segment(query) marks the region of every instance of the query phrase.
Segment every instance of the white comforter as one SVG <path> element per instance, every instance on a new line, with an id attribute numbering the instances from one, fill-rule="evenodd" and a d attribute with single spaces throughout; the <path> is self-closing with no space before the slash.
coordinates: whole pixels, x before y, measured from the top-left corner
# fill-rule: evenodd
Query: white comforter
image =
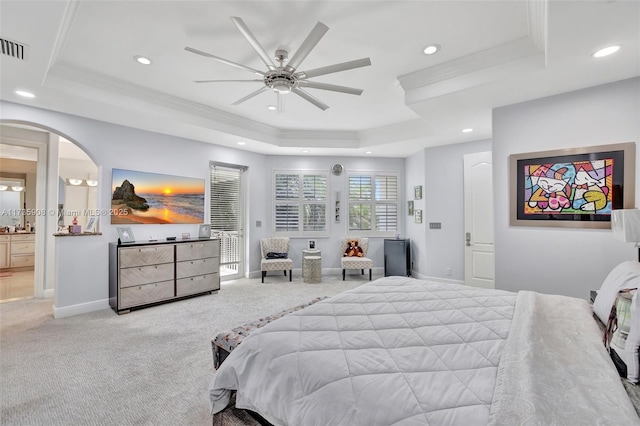
<path id="1" fill-rule="evenodd" d="M 517 295 L 513 293 L 396 277 L 380 279 L 288 315 L 252 333 L 225 361 L 212 379 L 209 390 L 213 414 L 224 409 L 229 402 L 231 390 L 238 390 L 235 406 L 258 412 L 273 425 L 483 425 L 488 423 L 503 424 L 504 418 L 527 421 L 527 416 L 517 419 L 506 413 L 513 408 L 513 402 L 524 398 L 500 377 L 498 391 L 505 395 L 501 412 L 492 407 L 498 369 L 509 334 Z M 626 398 L 622 416 L 616 414 L 615 420 L 624 419 L 627 423 L 638 420 L 609 361 L 604 356 L 599 362 L 609 380 L 602 391 L 614 397 Z M 517 380 L 535 380 L 536 370 Z M 568 401 L 578 404 L 586 402 L 579 397 Z M 577 321 L 594 321 L 588 316 Z M 530 402 L 534 412 L 537 402 Z"/>

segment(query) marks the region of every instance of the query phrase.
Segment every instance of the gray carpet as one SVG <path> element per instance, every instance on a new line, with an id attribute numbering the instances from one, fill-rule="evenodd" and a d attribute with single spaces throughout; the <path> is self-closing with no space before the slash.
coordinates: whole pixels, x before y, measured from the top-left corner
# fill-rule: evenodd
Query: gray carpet
<path id="1" fill-rule="evenodd" d="M 207 396 L 207 386 L 214 372 L 210 342 L 218 333 L 269 314 L 309 301 L 315 297 L 330 296 L 367 282 L 366 278 L 355 274 L 343 282 L 339 276 L 324 277 L 321 284 L 304 284 L 299 277 L 290 284 L 283 275 L 266 277 L 266 283 L 246 279 L 223 283 L 219 293 L 157 306 L 119 316 L 109 309 L 63 319 L 53 319 L 51 299 L 38 299 L 0 304 L 0 425 L 212 425 Z M 224 424 L 239 425 L 252 423 L 242 413 L 227 409 Z"/>

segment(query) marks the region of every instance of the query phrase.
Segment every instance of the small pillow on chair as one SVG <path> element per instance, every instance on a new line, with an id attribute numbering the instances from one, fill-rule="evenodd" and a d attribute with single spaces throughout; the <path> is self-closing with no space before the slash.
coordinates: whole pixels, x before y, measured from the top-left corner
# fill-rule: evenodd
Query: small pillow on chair
<path id="1" fill-rule="evenodd" d="M 266 255 L 266 259 L 287 259 L 288 257 L 288 253 L 282 253 L 272 252 L 268 252 Z"/>

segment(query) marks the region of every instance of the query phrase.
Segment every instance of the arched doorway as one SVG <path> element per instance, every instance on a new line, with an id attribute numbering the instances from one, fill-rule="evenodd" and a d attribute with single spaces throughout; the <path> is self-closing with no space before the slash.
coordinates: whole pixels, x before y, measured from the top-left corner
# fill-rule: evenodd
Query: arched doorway
<path id="1" fill-rule="evenodd" d="M 94 162 L 79 146 L 68 137 L 36 123 L 18 121 L 0 120 L 0 165 L 6 153 L 22 150 L 32 151 L 32 157 L 27 159 L 13 158 L 23 161 L 23 165 L 32 164 L 36 174 L 30 177 L 32 182 L 27 186 L 28 193 L 22 206 L 24 217 L 18 219 L 24 227 L 28 221 L 30 227 L 34 227 L 33 242 L 33 289 L 31 298 L 54 297 L 55 279 L 55 243 L 53 234 L 63 229 L 71 223 L 72 218 L 71 214 L 60 216 L 57 202 L 62 195 L 63 203 L 78 209 L 79 222 L 85 223 L 88 218 L 85 213 L 97 210 L 97 200 L 96 189 L 98 177 L 98 169 Z M 67 192 L 66 186 L 74 187 Z M 13 149 L 1 149 L 2 146 Z"/>

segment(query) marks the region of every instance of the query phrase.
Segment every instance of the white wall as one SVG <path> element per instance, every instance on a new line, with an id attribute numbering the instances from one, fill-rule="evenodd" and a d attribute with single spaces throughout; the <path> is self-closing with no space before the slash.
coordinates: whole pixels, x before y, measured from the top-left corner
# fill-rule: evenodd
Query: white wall
<path id="1" fill-rule="evenodd" d="M 89 155 L 98 167 L 98 209 L 110 209 L 111 168 L 116 168 L 154 172 L 209 179 L 209 160 L 248 166 L 247 178 L 249 195 L 248 217 L 258 216 L 270 199 L 267 183 L 263 177 L 271 172 L 265 167 L 264 156 L 243 151 L 145 131 L 7 102 L 0 102 L 3 120 L 26 122 L 50 129 L 77 144 Z M 62 315 L 66 312 L 76 313 L 108 306 L 108 243 L 117 240 L 116 227 L 110 225 L 108 217 L 102 217 L 100 223 L 101 236 L 65 237 L 55 237 L 56 255 L 56 272 L 55 311 Z M 146 240 L 152 234 L 162 238 L 179 235 L 186 231 L 197 235 L 198 225 L 130 225 L 137 240 Z M 249 245 L 256 245 L 255 221 L 246 232 L 251 237 Z M 58 180 L 57 174 L 48 178 L 48 186 L 57 192 Z M 84 246 L 95 255 L 85 256 L 81 251 Z M 205 199 L 206 212 L 209 207 L 208 187 Z M 95 271 L 89 274 L 83 274 L 78 271 Z M 46 238 L 55 239 L 49 231 Z M 82 261 L 82 269 L 78 269 L 77 263 Z M 57 208 L 55 199 L 52 206 Z"/>
<path id="2" fill-rule="evenodd" d="M 493 155 L 496 245 L 496 288 L 517 291 L 522 289 L 587 298 L 590 290 L 599 288 L 609 271 L 620 262 L 637 258 L 637 250 L 632 245 L 613 240 L 610 230 L 509 226 L 509 155 L 514 154 L 566 148 L 583 147 L 636 141 L 636 207 L 640 202 L 640 187 L 637 170 L 640 165 L 640 150 L 637 144 L 640 139 L 640 77 L 614 83 L 495 109 L 493 113 Z"/>
<path id="3" fill-rule="evenodd" d="M 426 246 L 424 252 L 426 267 L 424 274 L 425 276 L 464 281 L 464 166 L 464 154 L 491 151 L 491 141 L 485 140 L 465 143 L 429 148 L 424 151 L 425 161 L 423 199 L 421 203 L 416 200 L 416 208 L 424 208 L 422 228 L 425 232 Z M 429 222 L 441 222 L 441 229 L 429 229 Z M 446 275 L 446 268 L 451 268 L 451 276 Z"/>
<path id="4" fill-rule="evenodd" d="M 264 179 L 268 181 L 269 187 L 268 193 L 270 197 L 265 207 L 254 220 L 251 226 L 255 226 L 255 220 L 262 220 L 263 226 L 261 236 L 273 236 L 272 221 L 272 170 L 321 170 L 329 172 L 333 164 L 338 163 L 344 165 L 344 171 L 339 177 L 329 173 L 330 178 L 329 233 L 329 237 L 306 237 L 290 239 L 290 256 L 294 262 L 294 269 L 300 269 L 302 250 L 307 248 L 308 240 L 312 239 L 316 240 L 317 246 L 322 252 L 322 261 L 323 273 L 341 273 L 340 260 L 342 254 L 339 247 L 339 238 L 349 235 L 347 228 L 348 220 L 348 209 L 347 196 L 348 186 L 347 177 L 349 172 L 358 171 L 377 171 L 396 172 L 399 176 L 399 188 L 404 187 L 405 173 L 405 159 L 378 158 L 372 157 L 327 157 L 279 156 L 268 156 L 266 173 Z M 385 237 L 370 237 L 368 255 L 374 262 L 374 273 L 382 274 L 384 262 L 383 243 L 384 238 L 394 238 L 394 235 Z M 333 212 L 336 190 L 341 193 L 341 218 L 339 223 L 335 223 Z M 404 220 L 406 216 L 406 201 L 401 198 L 399 211 L 400 227 L 397 233 L 405 236 Z M 256 263 L 252 262 L 252 276 L 257 276 L 260 266 L 259 260 L 260 256 L 258 245 L 253 247 L 252 258 L 257 259 Z"/>
<path id="5" fill-rule="evenodd" d="M 348 170 L 389 170 L 398 172 L 401 188 L 404 180 L 404 159 L 396 159 L 317 157 L 268 156 L 126 127 L 6 102 L 0 102 L 3 120 L 16 120 L 48 128 L 77 144 L 91 157 L 98 169 L 98 209 L 107 210 L 111 207 L 111 169 L 116 168 L 202 178 L 209 182 L 209 161 L 247 166 L 246 183 L 248 193 L 247 218 L 247 250 L 249 257 L 246 272 L 259 277 L 260 267 L 259 239 L 273 234 L 271 226 L 272 212 L 272 169 L 318 169 L 329 170 L 332 164 L 339 162 Z M 110 226 L 108 215 L 100 219 L 101 236 L 53 237 L 48 233 L 47 238 L 55 241 L 56 269 L 55 275 L 56 281 L 54 312 L 60 317 L 108 307 L 108 243 L 117 240 L 116 226 Z M 339 177 L 331 176 L 331 200 L 336 190 L 341 191 L 343 200 L 343 217 L 338 227 L 332 221 L 330 238 L 315 238 L 323 252 L 323 268 L 328 272 L 339 267 L 339 255 L 331 256 L 332 252 L 338 252 L 338 238 L 346 234 L 345 205 L 346 173 Z M 197 235 L 198 225 L 130 225 L 136 240 L 147 240 L 151 234 L 161 239 L 169 236 L 178 236 L 185 231 Z M 380 267 L 377 272 L 381 273 L 383 261 L 382 238 L 372 238 L 369 253 Z M 292 239 L 291 251 L 295 264 L 299 269 L 301 250 L 306 247 L 308 238 Z M 48 186 L 58 193 L 58 179 L 57 175 L 49 178 Z M 205 211 L 209 211 L 210 194 L 207 186 L 205 197 Z M 52 200 L 52 208 L 57 208 L 57 200 Z M 257 228 L 256 221 L 261 221 L 262 225 Z"/>

